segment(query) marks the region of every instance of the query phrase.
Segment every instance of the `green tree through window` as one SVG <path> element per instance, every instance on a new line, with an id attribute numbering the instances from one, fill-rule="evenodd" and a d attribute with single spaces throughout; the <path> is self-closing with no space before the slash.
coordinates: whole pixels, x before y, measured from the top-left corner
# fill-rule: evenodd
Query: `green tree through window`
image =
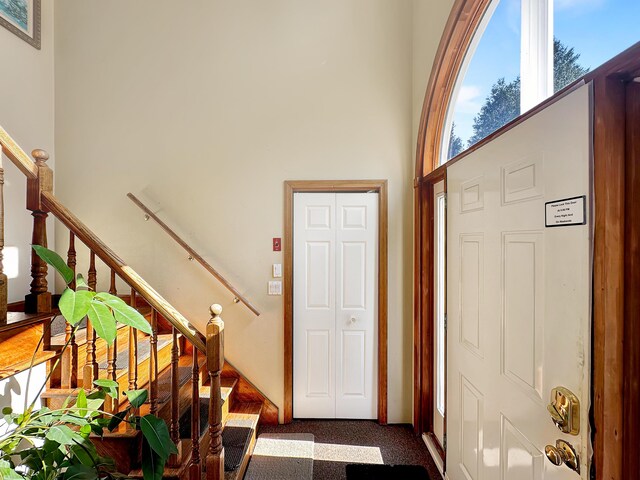
<path id="1" fill-rule="evenodd" d="M 520 114 L 520 78 L 518 77 L 508 83 L 504 78 L 498 79 L 493 85 L 490 92 L 473 123 L 473 134 L 467 143 L 467 148 L 483 139 L 515 118 Z M 586 74 L 589 70 L 578 63 L 580 56 L 574 49 L 565 45 L 557 37 L 554 41 L 554 91 L 558 91 L 575 80 Z M 462 151 L 462 140 L 457 136 L 452 127 L 449 148 L 449 158 L 453 158 Z"/>

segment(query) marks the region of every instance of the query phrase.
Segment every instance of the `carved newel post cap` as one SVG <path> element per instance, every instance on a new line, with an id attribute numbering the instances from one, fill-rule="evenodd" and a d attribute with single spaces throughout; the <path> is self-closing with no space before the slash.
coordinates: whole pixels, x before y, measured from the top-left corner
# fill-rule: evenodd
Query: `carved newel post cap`
<path id="1" fill-rule="evenodd" d="M 40 149 L 36 149 L 32 151 L 32 155 L 33 157 L 36 161 L 36 163 L 42 163 L 46 162 L 49 158 L 49 154 L 44 150 Z"/>
<path id="2" fill-rule="evenodd" d="M 210 311 L 213 316 L 220 316 L 220 315 L 222 312 L 222 306 L 218 304 L 214 304 L 210 306 Z"/>

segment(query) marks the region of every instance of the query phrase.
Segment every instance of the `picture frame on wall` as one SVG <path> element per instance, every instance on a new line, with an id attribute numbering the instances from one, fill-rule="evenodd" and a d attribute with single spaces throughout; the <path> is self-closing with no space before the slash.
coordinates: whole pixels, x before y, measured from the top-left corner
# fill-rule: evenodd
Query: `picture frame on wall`
<path id="1" fill-rule="evenodd" d="M 41 0 L 0 0 L 0 24 L 7 29 L 37 49 L 41 49 Z"/>

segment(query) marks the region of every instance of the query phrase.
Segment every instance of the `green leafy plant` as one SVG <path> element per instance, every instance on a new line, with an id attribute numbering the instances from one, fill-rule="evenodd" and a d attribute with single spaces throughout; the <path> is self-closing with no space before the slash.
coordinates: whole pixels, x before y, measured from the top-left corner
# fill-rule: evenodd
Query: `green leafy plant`
<path id="1" fill-rule="evenodd" d="M 89 392 L 80 389 L 74 401 L 69 397 L 59 409 L 35 408 L 35 402 L 16 413 L 9 406 L 2 411 L 6 431 L 0 433 L 0 480 L 71 480 L 108 479 L 124 477 L 115 470 L 114 460 L 100 456 L 90 439 L 91 435 L 103 437 L 105 430 L 114 431 L 124 423 L 142 432 L 142 469 L 145 480 L 161 480 L 165 464 L 169 456 L 177 452 L 165 422 L 154 415 L 141 416 L 136 413 L 146 401 L 148 395 L 146 390 L 125 391 L 129 404 L 124 410 L 115 413 L 104 411 L 106 397 L 111 397 L 118 406 L 118 382 L 106 379 L 99 379 L 94 382 L 96 388 Z M 117 334 L 117 322 L 151 334 L 150 326 L 141 314 L 118 297 L 104 292 L 93 292 L 80 274 L 74 277 L 73 271 L 57 253 L 34 244 L 35 253 L 59 272 L 67 286 L 60 299 L 59 306 L 62 315 L 75 331 L 84 317 L 88 316 L 97 335 L 111 345 Z M 75 280 L 76 290 L 68 286 Z M 39 393 L 43 390 L 49 378 L 50 373 Z"/>

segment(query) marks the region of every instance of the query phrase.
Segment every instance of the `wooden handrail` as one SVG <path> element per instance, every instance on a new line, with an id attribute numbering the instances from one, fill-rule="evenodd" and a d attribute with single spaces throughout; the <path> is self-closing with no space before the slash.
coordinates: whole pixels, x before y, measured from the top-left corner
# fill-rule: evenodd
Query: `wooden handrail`
<path id="1" fill-rule="evenodd" d="M 36 164 L 31 159 L 18 145 L 6 131 L 0 126 L 0 144 L 2 148 L 2 152 L 29 178 L 34 179 L 38 177 L 38 170 Z"/>
<path id="2" fill-rule="evenodd" d="M 190 257 L 198 261 L 204 268 L 227 288 L 235 296 L 234 301 L 240 301 L 258 317 L 261 313 L 227 280 L 199 254 L 190 246 L 153 212 L 132 193 L 128 193 L 127 196 L 130 199 L 151 218 L 173 239 L 189 253 Z"/>
<path id="3" fill-rule="evenodd" d="M 119 257 L 90 230 L 50 192 L 42 192 L 42 202 L 50 212 L 68 228 L 98 256 L 106 265 L 112 269 L 168 321 L 191 343 L 202 352 L 206 351 L 205 344 L 196 332 L 192 331 L 188 320 L 181 314 L 157 292 L 138 274 Z"/>

